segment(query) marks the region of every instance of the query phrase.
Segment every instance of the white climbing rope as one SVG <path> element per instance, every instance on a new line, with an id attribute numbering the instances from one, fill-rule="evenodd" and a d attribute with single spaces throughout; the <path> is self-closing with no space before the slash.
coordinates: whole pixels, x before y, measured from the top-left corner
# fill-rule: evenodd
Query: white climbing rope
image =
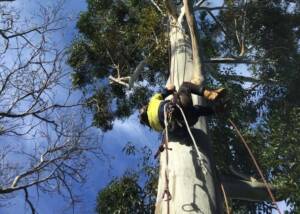
<path id="1" fill-rule="evenodd" d="M 176 103 L 176 107 L 180 110 L 182 115 L 187 129 L 192 140 L 198 156 L 200 163 L 200 165 L 202 169 L 203 174 L 205 175 L 207 174 L 207 170 L 204 164 L 204 159 L 198 148 L 197 144 L 191 131 L 185 115 L 181 107 L 177 104 Z"/>

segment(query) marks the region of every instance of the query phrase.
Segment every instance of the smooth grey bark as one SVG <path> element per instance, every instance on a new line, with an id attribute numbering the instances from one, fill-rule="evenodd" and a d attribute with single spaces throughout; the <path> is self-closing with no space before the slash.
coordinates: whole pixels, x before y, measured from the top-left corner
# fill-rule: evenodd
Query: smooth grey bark
<path id="1" fill-rule="evenodd" d="M 168 151 L 169 157 L 169 163 L 166 167 L 166 152 L 161 153 L 160 160 L 160 166 L 158 190 L 157 200 L 155 214 L 166 214 L 167 210 L 168 202 L 162 198 L 166 183 L 165 174 L 167 172 L 169 183 L 169 189 L 172 197 L 169 203 L 169 213 L 193 213 L 216 214 L 222 213 L 221 205 L 222 201 L 220 196 L 219 185 L 216 178 L 214 168 L 214 164 L 211 157 L 211 147 L 207 129 L 206 119 L 203 116 L 193 128 L 193 133 L 201 153 L 200 155 L 206 172 L 205 174 L 204 170 L 198 155 L 193 146 L 189 136 L 184 128 L 178 133 L 170 133 L 169 146 L 172 150 Z M 203 70 L 198 50 L 198 41 L 193 40 L 191 43 L 190 38 L 195 38 L 195 35 L 190 36 L 189 29 L 184 28 L 180 23 L 176 23 L 173 18 L 170 32 L 171 52 L 170 76 L 168 82 L 174 83 L 177 89 L 185 81 L 191 81 L 196 71 L 201 79 L 202 84 L 204 79 Z M 193 96 L 193 103 L 201 105 L 203 102 L 201 97 Z"/>

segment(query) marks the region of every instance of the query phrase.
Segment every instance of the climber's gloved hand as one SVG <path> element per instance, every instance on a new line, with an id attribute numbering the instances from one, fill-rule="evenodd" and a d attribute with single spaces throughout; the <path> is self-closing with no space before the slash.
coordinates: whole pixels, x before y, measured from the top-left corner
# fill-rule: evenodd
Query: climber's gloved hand
<path id="1" fill-rule="evenodd" d="M 170 83 L 169 82 L 166 86 L 166 89 L 171 92 L 172 92 L 176 91 L 175 86 L 174 84 Z"/>

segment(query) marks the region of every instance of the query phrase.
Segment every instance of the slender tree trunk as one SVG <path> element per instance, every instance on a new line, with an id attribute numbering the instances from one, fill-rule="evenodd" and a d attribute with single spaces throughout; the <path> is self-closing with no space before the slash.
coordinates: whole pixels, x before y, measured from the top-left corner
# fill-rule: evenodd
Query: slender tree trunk
<path id="1" fill-rule="evenodd" d="M 162 152 L 160 158 L 160 170 L 156 208 L 155 214 L 163 214 L 170 213 L 190 213 L 217 214 L 222 213 L 220 205 L 222 201 L 220 196 L 219 185 L 217 181 L 211 156 L 211 147 L 209 138 L 207 132 L 207 126 L 205 117 L 202 117 L 193 129 L 193 134 L 198 145 L 201 155 L 200 159 L 185 128 L 179 133 L 174 134 L 170 133 L 169 138 L 169 148 L 172 149 L 168 151 L 169 161 L 167 166 L 166 161 L 166 151 Z M 193 59 L 193 50 L 190 36 L 187 35 L 188 29 L 171 24 L 170 36 L 171 48 L 170 76 L 168 81 L 173 82 L 178 90 L 183 81 L 190 81 L 193 77 L 195 66 Z M 169 209 L 166 197 L 162 198 L 164 192 L 166 187 L 166 173 L 169 181 L 168 187 L 172 198 L 169 202 Z M 193 96 L 194 105 L 203 103 L 201 97 Z M 198 74 L 204 79 L 201 68 Z"/>

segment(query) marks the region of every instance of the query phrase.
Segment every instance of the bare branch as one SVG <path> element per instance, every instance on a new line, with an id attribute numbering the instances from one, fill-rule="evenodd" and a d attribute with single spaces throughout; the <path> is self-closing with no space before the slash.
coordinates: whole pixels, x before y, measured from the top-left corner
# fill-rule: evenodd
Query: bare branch
<path id="1" fill-rule="evenodd" d="M 110 53 L 108 49 L 106 49 L 108 55 L 111 60 L 111 61 L 113 65 L 113 69 L 114 67 L 117 71 L 117 76 L 118 74 L 117 78 L 120 78 L 120 66 L 115 63 L 114 59 L 113 59 L 111 54 Z"/>
<path id="2" fill-rule="evenodd" d="M 5 194 L 14 192 L 20 190 L 31 187 L 32 186 L 37 185 L 41 183 L 43 183 L 54 178 L 53 175 L 55 172 L 54 170 L 50 175 L 42 179 L 39 179 L 33 182 L 23 185 L 14 187 L 10 187 L 2 189 L 0 189 L 0 194 Z"/>
<path id="3" fill-rule="evenodd" d="M 157 3 L 153 0 L 151 0 L 151 2 L 158 11 L 160 12 L 162 16 L 166 16 L 166 14 L 164 14 L 162 10 Z"/>
<path id="4" fill-rule="evenodd" d="M 2 30 L 0 30 L 0 35 L 4 38 L 8 40 L 16 37 L 23 37 L 24 39 L 24 35 L 34 32 L 38 32 L 40 35 L 41 33 L 40 29 L 43 29 L 40 27 L 36 28 L 35 28 L 28 30 L 27 30 L 23 32 L 17 32 L 11 35 L 6 35 L 4 31 Z"/>
<path id="5" fill-rule="evenodd" d="M 245 52 L 245 46 L 243 33 L 245 32 L 245 22 L 246 10 L 243 10 L 242 31 L 241 33 L 238 32 L 237 21 L 235 18 L 235 38 L 232 38 L 235 41 L 237 41 L 237 43 L 240 49 L 239 57 L 240 57 L 244 56 Z M 229 33 L 218 18 L 211 12 L 214 10 L 228 9 L 230 8 L 223 6 L 225 5 L 218 7 L 201 7 L 196 5 L 194 8 L 194 12 L 196 10 L 204 10 L 208 12 L 209 14 L 213 19 L 220 27 L 222 31 L 225 35 L 227 38 L 231 38 L 231 37 Z M 246 3 L 245 6 L 246 8 Z"/>
<path id="6" fill-rule="evenodd" d="M 164 2 L 166 6 L 168 14 L 174 19 L 172 20 L 177 20 L 178 16 L 177 12 L 176 7 L 173 2 L 172 0 L 164 0 Z"/>
<path id="7" fill-rule="evenodd" d="M 238 20 L 234 19 L 235 29 L 235 33 L 237 41 L 239 46 L 242 47 L 242 42 L 240 38 L 239 33 L 237 29 L 238 29 L 237 26 L 237 21 Z"/>
<path id="8" fill-rule="evenodd" d="M 41 118 L 38 114 L 45 112 L 49 110 L 52 110 L 58 108 L 67 108 L 74 107 L 82 105 L 83 104 L 63 105 L 58 104 L 54 104 L 46 107 L 41 108 L 35 111 L 27 111 L 23 113 L 19 113 L 5 112 L 0 112 L 0 117 L 17 118 L 23 118 L 30 115 L 34 115 L 33 116 L 38 118 L 41 119 Z M 49 121 L 49 123 L 52 123 L 52 121 Z M 45 117 L 44 119 L 41 120 L 45 120 Z"/>
<path id="9" fill-rule="evenodd" d="M 129 84 L 124 82 L 124 81 L 121 80 L 121 78 L 114 78 L 114 77 L 110 75 L 108 78 L 109 78 L 110 82 L 110 83 L 114 83 L 112 82 L 120 84 L 128 88 L 129 88 Z"/>
<path id="10" fill-rule="evenodd" d="M 229 34 L 223 25 L 213 13 L 209 10 L 207 10 L 207 11 L 213 19 L 220 27 L 221 29 L 227 37 L 230 37 Z"/>
<path id="11" fill-rule="evenodd" d="M 182 8 L 181 6 L 181 11 L 179 16 L 178 19 L 178 23 L 181 28 L 182 26 L 182 24 L 184 19 L 183 19 L 185 15 L 185 10 L 184 5 Z"/>
<path id="12" fill-rule="evenodd" d="M 71 199 L 71 202 L 73 214 L 75 213 L 75 205 L 76 201 L 73 195 L 72 191 L 70 187 L 67 183 L 65 179 L 62 179 L 60 176 L 59 179 L 63 184 L 66 188 Z"/>
<path id="13" fill-rule="evenodd" d="M 35 209 L 32 203 L 29 199 L 29 196 L 27 188 L 24 188 L 25 198 L 26 203 L 28 204 L 31 210 L 31 213 L 34 214 L 36 213 Z"/>
<path id="14" fill-rule="evenodd" d="M 231 8 L 229 8 L 224 6 L 212 7 L 199 6 L 195 6 L 193 9 L 194 11 L 201 10 L 211 11 L 218 10 L 226 10 Z"/>
<path id="15" fill-rule="evenodd" d="M 246 8 L 247 2 L 246 0 L 245 7 L 243 10 L 242 25 L 241 39 L 241 43 L 240 47 L 241 49 L 239 57 L 240 55 L 240 57 L 244 56 L 245 52 L 245 40 L 246 24 L 246 20 L 247 12 Z"/>
<path id="16" fill-rule="evenodd" d="M 151 53 L 141 61 L 139 63 L 135 69 L 132 73 L 130 77 L 118 77 L 116 78 L 110 75 L 109 78 L 111 84 L 114 83 L 120 84 L 130 89 L 131 88 L 133 87 L 134 83 L 137 79 L 143 70 L 146 64 L 150 57 L 156 49 L 156 47 L 152 53 Z"/>
<path id="17" fill-rule="evenodd" d="M 205 60 L 204 63 L 212 63 L 212 64 L 216 63 L 233 64 L 256 64 L 259 62 L 251 60 L 242 58 L 233 58 L 229 57 L 227 58 L 210 58 L 209 60 Z"/>
<path id="18" fill-rule="evenodd" d="M 207 0 L 200 0 L 193 6 L 195 7 L 199 7 Z"/>
<path id="19" fill-rule="evenodd" d="M 148 57 L 144 59 L 138 64 L 138 65 L 130 77 L 129 84 L 129 88 L 132 88 L 134 83 L 139 76 L 140 74 L 143 70 L 149 57 Z"/>
<path id="20" fill-rule="evenodd" d="M 228 79 L 226 80 L 237 81 L 248 82 L 257 83 L 261 83 L 262 81 L 258 79 L 250 77 L 239 75 L 224 75 L 224 78 Z"/>

